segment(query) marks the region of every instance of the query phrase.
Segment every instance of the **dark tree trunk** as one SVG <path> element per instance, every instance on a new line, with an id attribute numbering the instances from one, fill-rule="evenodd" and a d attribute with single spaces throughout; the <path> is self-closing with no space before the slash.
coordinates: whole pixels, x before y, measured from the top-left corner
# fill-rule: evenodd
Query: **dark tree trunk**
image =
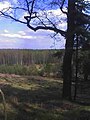
<path id="1" fill-rule="evenodd" d="M 84 80 L 87 81 L 88 79 L 88 74 L 86 73 L 84 73 Z"/>
<path id="2" fill-rule="evenodd" d="M 74 37 L 74 18 L 75 14 L 74 16 L 75 8 L 75 0 L 68 0 L 68 8 L 67 23 L 67 35 L 66 40 L 65 53 L 63 63 L 63 98 L 66 99 L 71 100 L 71 88 L 72 74 L 72 64 L 71 66 L 72 60 L 73 51 Z"/>
<path id="3" fill-rule="evenodd" d="M 76 62 L 75 60 L 76 64 L 76 68 L 75 75 L 76 73 L 75 78 L 75 87 L 74 96 L 74 100 L 76 100 L 77 92 L 78 80 L 78 34 L 76 37 Z"/>

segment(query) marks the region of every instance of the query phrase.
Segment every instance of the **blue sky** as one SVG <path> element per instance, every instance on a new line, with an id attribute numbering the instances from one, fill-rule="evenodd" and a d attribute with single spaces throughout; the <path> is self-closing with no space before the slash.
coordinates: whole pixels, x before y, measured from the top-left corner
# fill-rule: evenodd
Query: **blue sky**
<path id="1" fill-rule="evenodd" d="M 26 25 L 19 23 L 15 22 L 15 21 L 0 17 L 0 49 L 9 49 L 7 48 L 13 49 L 11 48 L 16 49 L 52 49 L 50 48 L 54 49 L 57 48 L 55 49 L 60 49 L 64 48 L 65 43 L 65 39 L 61 36 L 58 36 L 60 37 L 56 39 L 56 40 L 50 37 L 54 34 L 53 33 L 52 31 L 48 31 L 40 30 L 36 32 L 34 32 L 27 27 Z M 1 1 L 0 4 L 0 11 L 3 8 L 8 7 L 10 4 L 7 0 L 2 3 Z M 60 25 L 60 29 L 66 29 L 66 21 L 65 23 L 61 23 Z M 58 15 L 59 10 L 57 9 L 58 10 L 54 10 L 54 14 L 57 15 Z M 17 0 L 13 0 L 14 3 L 18 1 Z M 62 18 L 65 17 L 65 16 L 61 14 Z"/>

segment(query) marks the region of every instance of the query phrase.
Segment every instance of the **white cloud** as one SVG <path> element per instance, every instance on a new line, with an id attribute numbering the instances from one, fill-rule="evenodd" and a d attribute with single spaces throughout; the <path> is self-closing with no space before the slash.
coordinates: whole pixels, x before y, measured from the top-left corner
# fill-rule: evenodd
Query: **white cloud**
<path id="1" fill-rule="evenodd" d="M 7 14 L 11 15 L 12 17 L 13 15 L 12 10 L 8 8 L 10 8 L 12 6 L 10 2 L 6 1 L 2 1 L 1 3 L 0 1 L 0 11 L 7 12 Z M 1 12 L 1 16 L 4 16 L 2 14 Z M 2 19 L 0 18 L 0 20 L 4 20 Z"/>
<path id="2" fill-rule="evenodd" d="M 30 30 L 31 31 L 27 31 L 26 29 L 25 33 L 27 34 L 23 35 L 20 34 L 24 32 L 22 31 L 18 31 L 17 34 L 11 33 L 8 31 L 8 33 L 3 32 L 3 33 L 0 34 L 0 39 L 1 37 L 0 44 L 1 42 L 0 47 L 1 48 L 26 48 L 30 49 L 28 48 L 35 49 L 50 49 L 53 44 L 54 40 L 48 35 L 50 31 L 41 31 L 41 30 L 35 33 Z M 65 40 L 61 39 L 62 40 L 57 42 L 56 40 L 56 44 L 57 45 L 53 46 L 53 50 L 56 46 L 57 50 L 58 48 L 62 48 L 64 45 L 64 41 Z"/>
<path id="3" fill-rule="evenodd" d="M 17 34 L 4 33 L 3 33 L 1 34 L 0 35 L 0 36 L 13 38 L 28 39 L 36 39 L 36 36 L 25 35 Z"/>
<path id="4" fill-rule="evenodd" d="M 6 29 L 3 31 L 6 33 L 10 32 Z"/>
<path id="5" fill-rule="evenodd" d="M 27 33 L 23 31 L 22 30 L 17 32 L 18 33 L 11 33 L 11 31 L 9 31 L 6 29 L 4 29 L 3 33 L 0 33 L 0 36 L 3 37 L 14 38 L 27 39 L 35 39 L 37 37 L 35 36 L 27 35 Z"/>
<path id="6" fill-rule="evenodd" d="M 2 10 L 10 7 L 12 5 L 7 1 L 4 1 L 0 2 L 0 11 L 2 11 Z"/>
<path id="7" fill-rule="evenodd" d="M 60 17 L 61 16 L 66 17 L 66 15 L 62 13 L 60 9 L 57 9 L 53 10 L 48 10 L 47 12 L 51 17 L 52 14 L 57 16 Z"/>
<path id="8" fill-rule="evenodd" d="M 50 18 L 55 17 L 59 18 L 64 17 L 66 17 L 66 15 L 62 13 L 63 12 L 59 9 L 53 9 L 55 10 L 51 9 L 53 10 L 40 11 L 39 10 L 38 15 L 42 17 L 43 16 L 47 17 L 46 16 L 46 15 Z M 65 9 L 64 9 L 65 11 L 67 10 Z"/>
<path id="9" fill-rule="evenodd" d="M 31 40 L 36 39 L 41 39 L 45 38 L 51 34 L 52 32 L 48 30 L 48 31 L 41 30 L 36 32 L 36 33 L 33 31 L 29 29 L 17 31 L 16 33 L 10 33 L 12 32 L 6 29 L 4 29 L 4 30 L 1 34 L 0 32 L 0 37 L 12 38 L 10 39 L 14 38 L 21 39 L 33 39 Z"/>
<path id="10" fill-rule="evenodd" d="M 5 40 L 6 43 L 16 43 L 16 40 L 11 40 L 13 41 L 9 40 Z"/>
<path id="11" fill-rule="evenodd" d="M 27 12 L 23 12 L 22 16 L 18 19 L 20 20 L 23 21 L 27 21 L 24 19 L 24 16 L 28 16 L 29 14 Z"/>
<path id="12" fill-rule="evenodd" d="M 21 35 L 25 35 L 27 34 L 23 31 L 19 31 L 17 32 Z"/>
<path id="13" fill-rule="evenodd" d="M 65 22 L 58 24 L 58 26 L 60 29 L 65 31 L 67 28 L 67 23 Z"/>
<path id="14" fill-rule="evenodd" d="M 11 40 L 7 39 L 1 40 L 0 38 L 0 43 L 7 44 L 12 43 L 16 43 L 16 40 Z"/>
<path id="15" fill-rule="evenodd" d="M 16 0 L 12 0 L 14 3 L 15 4 L 19 1 Z"/>

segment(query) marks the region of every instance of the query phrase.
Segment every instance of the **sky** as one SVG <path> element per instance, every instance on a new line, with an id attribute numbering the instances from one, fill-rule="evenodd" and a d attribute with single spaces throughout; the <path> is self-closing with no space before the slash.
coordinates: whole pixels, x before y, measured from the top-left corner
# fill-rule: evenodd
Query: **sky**
<path id="1" fill-rule="evenodd" d="M 35 32 L 31 30 L 24 24 L 18 23 L 13 20 L 8 19 L 1 17 L 0 18 L 0 49 L 63 49 L 65 45 L 65 39 L 61 36 L 57 36 L 57 39 L 52 38 L 51 35 L 52 37 L 54 33 L 52 31 L 48 30 L 49 31 L 40 30 L 36 32 Z M 2 10 L 4 8 L 8 7 L 10 4 L 8 0 L 7 0 L 3 2 L 1 0 L 0 5 L 0 10 Z M 59 14 L 59 12 L 61 17 L 63 18 L 66 17 L 62 14 L 60 12 L 57 8 L 56 10 L 51 10 L 54 11 L 54 15 L 58 16 Z M 57 26 L 61 27 L 60 28 L 60 29 L 65 30 L 66 28 L 66 22 L 63 23 L 59 23 L 61 24 Z M 12 0 L 16 5 L 17 0 Z M 23 20 L 22 15 L 22 14 L 20 14 L 20 16 Z M 51 18 L 51 13 L 50 16 Z"/>

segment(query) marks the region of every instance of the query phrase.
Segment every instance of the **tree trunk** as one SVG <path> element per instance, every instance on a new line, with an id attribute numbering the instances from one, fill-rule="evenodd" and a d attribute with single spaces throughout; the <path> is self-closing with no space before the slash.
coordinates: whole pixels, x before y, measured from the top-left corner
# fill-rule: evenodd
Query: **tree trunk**
<path id="1" fill-rule="evenodd" d="M 76 73 L 75 78 L 75 87 L 74 96 L 74 100 L 76 100 L 77 92 L 78 80 L 78 34 L 76 37 L 76 62 L 75 60 L 76 64 L 76 66 L 75 66 L 76 68 L 75 75 Z"/>
<path id="2" fill-rule="evenodd" d="M 68 8 L 67 23 L 67 33 L 66 40 L 65 53 L 63 63 L 63 98 L 66 99 L 71 100 L 71 88 L 72 74 L 72 64 L 71 66 L 72 62 L 73 49 L 74 39 L 74 19 L 75 5 L 75 0 L 68 0 Z"/>

